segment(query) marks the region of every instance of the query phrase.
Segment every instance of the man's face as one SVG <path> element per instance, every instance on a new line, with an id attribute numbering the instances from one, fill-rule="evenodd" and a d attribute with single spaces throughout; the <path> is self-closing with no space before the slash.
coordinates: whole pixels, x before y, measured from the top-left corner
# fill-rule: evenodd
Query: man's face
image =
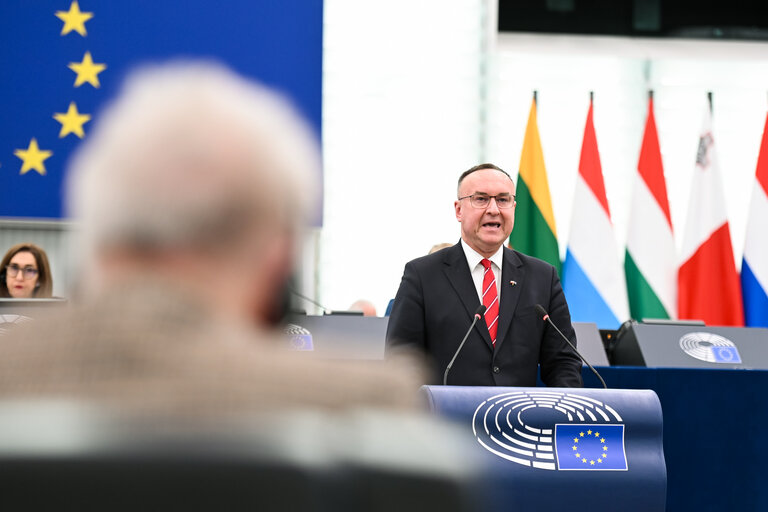
<path id="1" fill-rule="evenodd" d="M 511 208 L 499 208 L 495 199 L 491 199 L 485 208 L 477 208 L 471 204 L 471 198 L 467 198 L 455 201 L 455 211 L 457 220 L 461 223 L 462 239 L 477 252 L 486 257 L 493 255 L 509 236 L 513 228 L 514 222 L 514 200 Z M 514 195 L 514 186 L 509 177 L 502 172 L 494 169 L 482 169 L 469 174 L 462 182 L 459 189 L 459 198 L 476 194 L 484 194 L 490 196 L 501 194 Z"/>

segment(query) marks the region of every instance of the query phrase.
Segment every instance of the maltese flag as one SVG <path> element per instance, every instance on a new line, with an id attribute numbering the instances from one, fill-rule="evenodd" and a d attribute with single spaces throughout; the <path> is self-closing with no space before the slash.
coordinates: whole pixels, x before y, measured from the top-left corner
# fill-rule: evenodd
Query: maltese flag
<path id="1" fill-rule="evenodd" d="M 690 197 L 686 229 L 683 240 L 682 261 L 678 275 L 678 315 L 680 319 L 701 319 L 708 325 L 744 326 L 744 318 L 740 281 L 735 265 L 722 185 L 711 126 L 711 113 L 707 108 L 700 137 Z"/>

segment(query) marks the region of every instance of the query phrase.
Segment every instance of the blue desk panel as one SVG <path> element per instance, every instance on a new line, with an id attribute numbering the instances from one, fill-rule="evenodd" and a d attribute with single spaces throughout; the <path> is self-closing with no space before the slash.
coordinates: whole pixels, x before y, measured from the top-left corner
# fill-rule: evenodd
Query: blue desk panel
<path id="1" fill-rule="evenodd" d="M 747 511 L 768 510 L 768 397 L 768 370 L 737 370 L 622 367 L 600 367 L 599 371 L 610 388 L 627 389 L 653 389 L 658 396 L 663 410 L 664 451 L 667 467 L 667 511 L 723 511 L 732 510 Z M 595 376 L 587 369 L 582 372 L 585 387 L 600 387 Z"/>

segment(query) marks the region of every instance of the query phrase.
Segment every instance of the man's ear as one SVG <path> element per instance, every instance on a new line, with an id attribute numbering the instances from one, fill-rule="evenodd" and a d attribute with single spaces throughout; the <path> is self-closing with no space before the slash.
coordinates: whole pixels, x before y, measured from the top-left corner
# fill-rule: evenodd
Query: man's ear
<path id="1" fill-rule="evenodd" d="M 265 324 L 272 327 L 278 326 L 284 322 L 290 310 L 292 297 L 290 291 L 293 287 L 291 285 L 292 280 L 290 275 L 278 286 L 274 294 L 274 300 L 270 305 L 265 312 L 264 317 Z"/>
<path id="2" fill-rule="evenodd" d="M 461 222 L 461 213 L 462 215 L 461 209 L 461 205 L 460 201 L 456 200 L 454 203 L 455 211 L 455 213 L 457 221 Z"/>
<path id="3" fill-rule="evenodd" d="M 275 326 L 281 323 L 289 311 L 291 298 L 290 293 L 290 282 L 293 276 L 293 260 L 294 256 L 292 239 L 288 236 L 275 236 L 264 248 L 261 254 L 261 274 L 260 283 L 261 289 L 260 311 L 255 312 L 258 318 L 264 325 Z"/>

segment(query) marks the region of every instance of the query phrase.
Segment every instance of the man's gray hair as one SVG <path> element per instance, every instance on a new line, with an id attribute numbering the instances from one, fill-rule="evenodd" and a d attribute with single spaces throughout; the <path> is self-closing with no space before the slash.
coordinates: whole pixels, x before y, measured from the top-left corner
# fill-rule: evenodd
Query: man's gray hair
<path id="1" fill-rule="evenodd" d="M 320 161 L 316 139 L 307 125 L 286 101 L 264 87 L 214 63 L 179 62 L 141 69 L 129 77 L 120 96 L 99 117 L 97 124 L 76 155 L 69 168 L 68 194 L 70 214 L 81 222 L 83 253 L 92 257 L 100 251 L 113 249 L 146 251 L 180 248 L 207 250 L 232 246 L 258 226 L 290 230 L 301 225 L 314 212 Z"/>

